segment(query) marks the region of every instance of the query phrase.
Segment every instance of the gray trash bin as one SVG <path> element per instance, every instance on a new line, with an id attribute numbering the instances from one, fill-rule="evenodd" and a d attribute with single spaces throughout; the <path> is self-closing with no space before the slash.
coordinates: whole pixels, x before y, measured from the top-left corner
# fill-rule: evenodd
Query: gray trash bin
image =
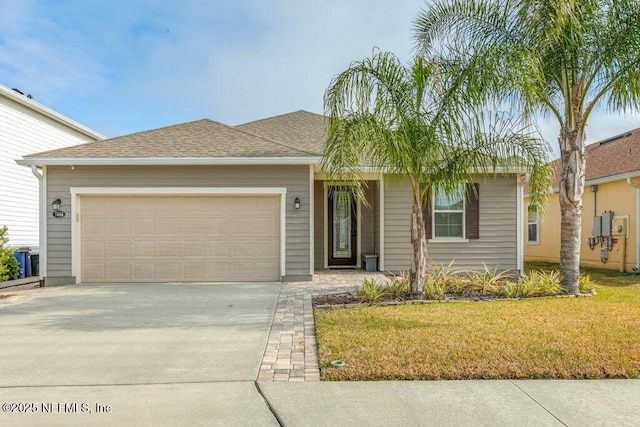
<path id="1" fill-rule="evenodd" d="M 374 272 L 378 270 L 377 265 L 378 254 L 362 254 L 361 256 L 361 260 L 364 267 L 365 271 L 370 272 Z"/>

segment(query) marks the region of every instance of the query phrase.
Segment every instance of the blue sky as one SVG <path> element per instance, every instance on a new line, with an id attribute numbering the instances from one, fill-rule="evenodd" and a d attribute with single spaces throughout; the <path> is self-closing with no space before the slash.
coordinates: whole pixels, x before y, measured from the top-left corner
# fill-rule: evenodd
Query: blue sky
<path id="1" fill-rule="evenodd" d="M 374 46 L 390 51 L 408 61 L 412 52 L 412 21 L 425 0 L 110 0 L 0 0 L 0 83 L 33 95 L 37 101 L 107 136 L 115 136 L 208 117 L 232 125 L 301 109 L 322 113 L 322 96 L 332 77 L 347 68 L 350 62 L 370 56 Z M 591 118 L 587 136 L 590 143 L 640 126 L 640 115 L 609 115 L 599 112 Z M 544 121 L 539 123 L 544 137 L 554 148 L 557 144 L 558 125 Z"/>

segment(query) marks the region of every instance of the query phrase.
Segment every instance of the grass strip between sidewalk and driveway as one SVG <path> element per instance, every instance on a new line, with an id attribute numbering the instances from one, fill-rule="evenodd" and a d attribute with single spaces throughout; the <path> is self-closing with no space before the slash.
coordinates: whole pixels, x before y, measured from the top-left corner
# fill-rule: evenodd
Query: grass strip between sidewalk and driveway
<path id="1" fill-rule="evenodd" d="M 315 311 L 315 317 L 321 380 L 461 379 L 538 378 L 640 378 L 640 276 L 599 269 L 583 268 L 583 273 L 589 274 L 595 286 L 596 296 L 580 298 L 538 298 L 515 300 L 438 303 L 419 305 L 377 306 Z M 542 263 L 527 263 L 527 269 L 557 269 L 557 265 Z M 335 368 L 329 364 L 335 360 L 345 361 L 345 367 Z"/>

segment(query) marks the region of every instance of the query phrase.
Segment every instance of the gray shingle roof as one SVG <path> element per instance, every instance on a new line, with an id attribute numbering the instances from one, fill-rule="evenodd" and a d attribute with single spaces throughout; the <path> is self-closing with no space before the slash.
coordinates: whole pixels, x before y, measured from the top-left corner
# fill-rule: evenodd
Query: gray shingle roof
<path id="1" fill-rule="evenodd" d="M 236 128 L 273 141 L 277 141 L 288 146 L 297 148 L 316 155 L 321 156 L 326 133 L 327 122 L 325 116 L 309 112 L 302 110 L 247 123 L 236 126 Z"/>
<path id="2" fill-rule="evenodd" d="M 146 131 L 90 143 L 24 156 L 31 159 L 46 158 L 90 158 L 94 159 L 109 158 L 256 158 L 264 157 L 275 158 L 291 158 L 320 156 L 322 140 L 321 141 L 323 117 L 309 112 L 298 112 L 233 127 L 207 119 Z M 293 123 L 285 123 L 289 119 Z"/>

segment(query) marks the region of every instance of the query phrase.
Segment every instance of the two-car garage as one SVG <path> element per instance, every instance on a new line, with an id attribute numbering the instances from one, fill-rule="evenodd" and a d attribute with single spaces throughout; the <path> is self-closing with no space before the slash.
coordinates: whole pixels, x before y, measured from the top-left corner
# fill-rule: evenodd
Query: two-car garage
<path id="1" fill-rule="evenodd" d="M 77 252 L 74 256 L 76 274 L 80 282 L 155 282 L 276 281 L 281 279 L 281 255 L 283 244 L 282 191 L 264 191 L 260 194 L 229 194 L 225 192 L 214 194 L 152 194 L 97 194 L 79 189 L 74 191 L 76 219 L 74 241 Z"/>

